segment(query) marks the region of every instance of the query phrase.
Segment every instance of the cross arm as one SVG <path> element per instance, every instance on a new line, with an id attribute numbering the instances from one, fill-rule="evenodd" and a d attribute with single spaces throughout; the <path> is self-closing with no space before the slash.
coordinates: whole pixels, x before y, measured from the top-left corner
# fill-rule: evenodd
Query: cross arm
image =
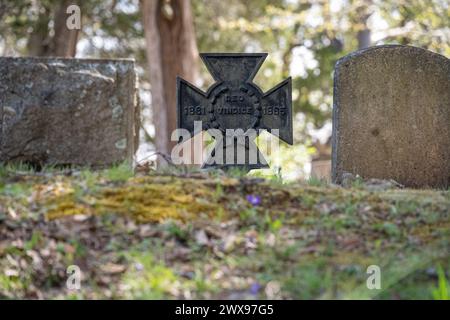
<path id="1" fill-rule="evenodd" d="M 177 76 L 177 127 L 188 130 L 192 137 L 200 132 L 194 132 L 194 121 L 202 121 L 202 130 L 206 129 L 208 111 L 209 107 L 209 102 L 204 92 L 185 80 Z"/>
<path id="2" fill-rule="evenodd" d="M 262 99 L 262 108 L 261 127 L 269 131 L 269 132 L 273 129 L 279 129 L 279 138 L 289 144 L 293 145 L 292 120 L 292 89 L 291 78 L 289 78 L 280 83 L 266 93 L 264 95 Z"/>

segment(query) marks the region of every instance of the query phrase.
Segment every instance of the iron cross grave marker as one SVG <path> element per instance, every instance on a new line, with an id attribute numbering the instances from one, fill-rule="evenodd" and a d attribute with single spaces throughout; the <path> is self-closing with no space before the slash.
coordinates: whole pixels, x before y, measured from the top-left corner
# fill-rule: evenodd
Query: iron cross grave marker
<path id="1" fill-rule="evenodd" d="M 205 129 L 217 141 L 202 168 L 218 168 L 227 169 L 231 167 L 239 167 L 245 170 L 269 167 L 266 161 L 255 145 L 254 140 L 262 130 L 267 130 L 289 144 L 293 143 L 292 118 L 291 77 L 285 80 L 265 93 L 252 81 L 266 57 L 268 53 L 204 53 L 200 55 L 215 82 L 208 90 L 204 92 L 182 78 L 177 77 L 177 127 L 188 131 L 192 137 Z"/>

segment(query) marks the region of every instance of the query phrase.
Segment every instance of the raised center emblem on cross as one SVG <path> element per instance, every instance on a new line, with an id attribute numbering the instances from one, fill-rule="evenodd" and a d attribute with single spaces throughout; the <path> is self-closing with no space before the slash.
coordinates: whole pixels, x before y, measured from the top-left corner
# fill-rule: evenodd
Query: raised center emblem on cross
<path id="1" fill-rule="evenodd" d="M 238 150 L 245 150 L 245 163 L 228 162 L 218 163 L 210 162 L 212 154 L 203 167 L 225 168 L 230 167 L 242 167 L 248 170 L 253 169 L 268 167 L 267 162 L 255 146 L 257 157 L 257 161 L 250 161 L 249 151 L 251 151 L 255 135 L 247 135 L 251 141 L 246 141 L 243 149 L 239 149 L 234 141 L 239 139 L 239 135 L 245 135 L 253 129 L 257 136 L 262 128 L 273 133 L 277 131 L 279 138 L 289 144 L 293 143 L 292 121 L 291 77 L 285 80 L 265 93 L 256 85 L 252 81 L 267 56 L 267 53 L 256 53 L 252 54 L 238 53 L 204 53 L 200 55 L 202 59 L 215 81 L 206 93 L 199 89 L 182 78 L 177 77 L 177 126 L 189 131 L 192 136 L 196 134 L 194 125 L 195 121 L 201 121 L 201 130 L 219 130 L 225 138 L 230 132 L 234 132 L 233 147 L 231 149 L 233 159 L 239 159 Z M 229 145 L 224 138 L 219 147 L 225 148 Z"/>

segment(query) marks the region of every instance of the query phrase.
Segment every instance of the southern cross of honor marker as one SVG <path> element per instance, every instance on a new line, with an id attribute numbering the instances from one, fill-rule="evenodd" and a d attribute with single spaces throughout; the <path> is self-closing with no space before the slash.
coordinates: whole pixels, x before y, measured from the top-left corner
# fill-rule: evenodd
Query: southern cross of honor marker
<path id="1" fill-rule="evenodd" d="M 215 146 L 202 168 L 217 168 L 226 169 L 232 167 L 239 167 L 245 170 L 267 168 L 268 164 L 257 148 L 253 141 L 262 130 L 267 130 L 289 144 L 293 144 L 291 77 L 285 80 L 265 93 L 256 85 L 252 81 L 266 57 L 268 53 L 204 53 L 200 55 L 215 83 L 205 92 L 177 76 L 177 128 L 188 130 L 192 137 L 203 130 L 219 132 L 224 137 L 221 141 L 217 141 Z M 220 156 L 216 156 L 218 151 L 224 151 Z M 195 124 L 201 122 L 200 130 Z M 216 140 L 215 135 L 211 134 Z"/>

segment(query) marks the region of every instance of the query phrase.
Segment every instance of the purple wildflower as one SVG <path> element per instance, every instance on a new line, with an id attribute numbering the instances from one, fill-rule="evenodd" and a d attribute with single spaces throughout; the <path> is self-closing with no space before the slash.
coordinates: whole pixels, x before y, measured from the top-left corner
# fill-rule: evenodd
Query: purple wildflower
<path id="1" fill-rule="evenodd" d="M 261 202 L 261 197 L 257 195 L 247 195 L 246 198 L 249 203 L 254 206 L 258 206 Z"/>
<path id="2" fill-rule="evenodd" d="M 250 288 L 250 293 L 254 295 L 257 295 L 258 294 L 260 289 L 261 289 L 261 285 L 258 283 L 256 282 L 252 284 Z"/>

